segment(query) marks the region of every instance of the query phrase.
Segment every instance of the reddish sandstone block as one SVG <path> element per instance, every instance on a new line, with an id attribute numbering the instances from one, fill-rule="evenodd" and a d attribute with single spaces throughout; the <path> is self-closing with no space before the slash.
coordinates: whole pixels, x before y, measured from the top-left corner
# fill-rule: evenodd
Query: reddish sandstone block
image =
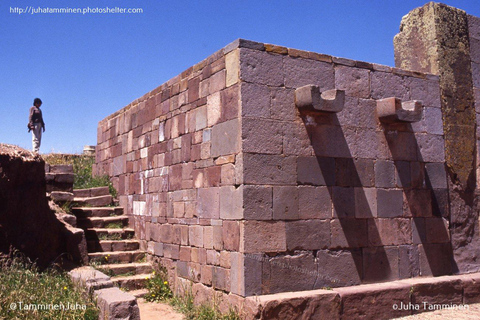
<path id="1" fill-rule="evenodd" d="M 221 174 L 221 167 L 219 166 L 214 166 L 205 169 L 205 187 L 216 187 L 220 186 Z"/>
<path id="2" fill-rule="evenodd" d="M 444 140 L 443 136 L 438 135 L 424 134 L 416 134 L 416 137 L 418 145 L 418 158 L 425 162 L 443 162 L 445 158 L 445 153 Z"/>
<path id="3" fill-rule="evenodd" d="M 204 284 L 208 285 L 212 285 L 213 273 L 213 266 L 208 265 L 204 265 L 202 266 L 201 267 L 201 282 Z"/>
<path id="4" fill-rule="evenodd" d="M 220 202 L 220 219 L 228 219 L 239 220 L 243 218 L 243 186 L 236 188 L 233 186 L 225 186 L 220 188 L 219 194 Z"/>
<path id="5" fill-rule="evenodd" d="M 188 81 L 188 101 L 189 103 L 193 102 L 198 99 L 199 99 L 199 90 L 200 78 L 198 77 L 196 77 L 189 80 Z"/>
<path id="6" fill-rule="evenodd" d="M 450 235 L 449 224 L 447 220 L 443 218 L 425 218 L 426 235 L 426 239 L 427 243 L 450 243 Z"/>
<path id="7" fill-rule="evenodd" d="M 218 92 L 226 87 L 226 70 L 222 70 L 210 76 L 210 87 L 209 89 L 210 93 Z"/>
<path id="8" fill-rule="evenodd" d="M 377 160 L 374 167 L 375 173 L 375 186 L 382 188 L 393 188 L 395 185 L 395 167 L 393 161 Z"/>
<path id="9" fill-rule="evenodd" d="M 386 219 L 381 218 L 377 219 L 368 219 L 368 230 L 369 246 L 382 246 L 395 245 L 410 244 L 412 241 L 412 236 L 411 223 L 410 219 L 398 218 L 393 219 L 391 218 Z"/>
<path id="10" fill-rule="evenodd" d="M 355 218 L 368 218 L 377 217 L 377 192 L 376 188 L 354 188 L 355 202 Z"/>
<path id="11" fill-rule="evenodd" d="M 393 305 L 399 306 L 401 303 L 408 305 L 410 301 L 410 287 L 408 284 L 388 283 L 383 284 L 374 284 L 334 289 L 332 290 L 340 295 L 342 302 L 342 319 L 355 319 L 359 314 L 364 315 L 364 319 L 390 319 L 410 315 L 410 310 L 394 310 Z"/>
<path id="12" fill-rule="evenodd" d="M 248 309 L 252 319 L 331 319 L 333 320 L 340 319 L 341 304 L 341 300 L 338 294 L 328 290 L 311 290 L 313 291 L 292 292 L 267 295 L 263 295 L 256 297 L 249 297 L 246 301 L 252 306 Z"/>
<path id="13" fill-rule="evenodd" d="M 408 217 L 432 217 L 432 190 L 412 189 L 410 190 L 404 190 L 404 215 Z"/>
<path id="14" fill-rule="evenodd" d="M 275 222 L 259 221 L 245 221 L 241 223 L 241 237 L 240 250 L 246 253 L 265 252 L 286 251 L 286 239 L 285 222 L 279 221 Z"/>
<path id="15" fill-rule="evenodd" d="M 351 218 L 355 217 L 355 210 L 356 212 L 355 203 L 355 188 L 333 187 L 332 191 L 333 197 L 332 199 L 333 203 L 333 216 L 340 218 Z"/>
<path id="16" fill-rule="evenodd" d="M 479 303 L 480 301 L 480 288 L 479 284 L 480 280 L 480 276 L 478 272 L 473 274 L 469 274 L 462 276 L 461 276 L 463 291 L 463 303 L 468 304 L 475 303 Z"/>
<path id="17" fill-rule="evenodd" d="M 403 280 L 402 282 L 409 284 L 411 287 L 411 295 L 412 303 L 416 304 L 420 304 L 422 311 L 425 301 L 428 305 L 433 304 L 454 304 L 459 305 L 463 303 L 462 293 L 462 279 L 446 277 L 437 277 L 439 278 L 419 279 L 415 279 Z"/>
<path id="18" fill-rule="evenodd" d="M 235 183 L 235 165 L 231 163 L 228 163 L 221 166 L 221 185 L 234 185 Z"/>
<path id="19" fill-rule="evenodd" d="M 240 151 L 240 142 L 241 136 L 240 129 L 240 125 L 238 120 L 231 120 L 216 125 L 212 128 L 211 147 L 211 156 L 214 157 L 236 153 Z"/>
<path id="20" fill-rule="evenodd" d="M 203 234 L 204 236 L 203 229 L 204 227 L 196 225 L 192 225 L 190 226 L 189 227 L 189 243 L 191 246 L 202 247 L 203 247 L 204 243 L 204 241 Z"/>
<path id="21" fill-rule="evenodd" d="M 198 217 L 203 218 L 210 218 L 214 219 L 220 217 L 220 209 L 219 188 L 217 187 L 210 188 L 199 188 L 197 191 L 197 213 Z"/>
<path id="22" fill-rule="evenodd" d="M 191 258 L 191 248 L 189 247 L 184 246 L 180 246 L 179 255 L 179 260 L 189 262 Z"/>
<path id="23" fill-rule="evenodd" d="M 296 121 L 294 122 L 287 122 L 281 123 L 284 129 L 283 146 L 283 154 L 288 155 L 302 156 L 306 157 L 313 156 L 315 152 L 309 137 L 306 126 L 303 122 Z"/>
<path id="24" fill-rule="evenodd" d="M 433 244 L 429 244 L 426 243 L 419 245 L 420 261 L 420 276 L 434 276 L 447 275 L 452 273 L 453 269 L 453 256 L 451 246 L 449 243 Z"/>
<path id="25" fill-rule="evenodd" d="M 408 100 L 408 91 L 404 82 L 403 77 L 390 73 L 375 71 L 371 73 L 371 95 L 373 99 L 380 99 L 390 97 L 396 97 L 402 100 Z"/>
<path id="26" fill-rule="evenodd" d="M 223 224 L 223 245 L 226 250 L 237 251 L 239 251 L 240 247 L 240 226 L 239 222 L 235 221 L 224 221 Z"/>
<path id="27" fill-rule="evenodd" d="M 377 216 L 387 218 L 398 217 L 402 216 L 403 212 L 403 194 L 401 190 L 385 189 L 377 189 Z"/>
<path id="28" fill-rule="evenodd" d="M 350 186 L 359 187 L 370 187 L 374 186 L 374 180 L 375 176 L 374 169 L 374 164 L 373 160 L 365 159 L 357 159 L 357 160 L 346 158 L 340 158 L 335 161 L 336 172 L 335 170 L 335 177 L 336 185 L 346 187 Z"/>
<path id="29" fill-rule="evenodd" d="M 221 91 L 221 100 L 222 110 L 221 117 L 222 121 L 226 121 L 237 118 L 239 117 L 240 109 L 240 99 L 239 95 L 240 91 L 240 85 L 235 85 Z"/>

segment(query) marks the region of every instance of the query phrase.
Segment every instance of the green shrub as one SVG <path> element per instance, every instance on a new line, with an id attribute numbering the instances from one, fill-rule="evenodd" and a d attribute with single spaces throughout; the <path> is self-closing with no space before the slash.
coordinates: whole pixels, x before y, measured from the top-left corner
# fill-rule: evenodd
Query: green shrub
<path id="1" fill-rule="evenodd" d="M 10 259 L 4 258 L 0 260 L 0 319 L 98 319 L 98 310 L 94 303 L 86 298 L 86 294 L 79 289 L 74 287 L 69 277 L 65 273 L 50 269 L 40 272 L 35 265 L 23 258 L 16 257 Z"/>
<path id="2" fill-rule="evenodd" d="M 146 284 L 146 288 L 149 290 L 148 294 L 144 296 L 145 300 L 150 302 L 157 301 L 165 301 L 173 297 L 173 293 L 170 287 L 168 282 L 167 271 L 165 267 L 161 267 L 156 272 L 155 270 L 153 276 L 149 278 Z"/>

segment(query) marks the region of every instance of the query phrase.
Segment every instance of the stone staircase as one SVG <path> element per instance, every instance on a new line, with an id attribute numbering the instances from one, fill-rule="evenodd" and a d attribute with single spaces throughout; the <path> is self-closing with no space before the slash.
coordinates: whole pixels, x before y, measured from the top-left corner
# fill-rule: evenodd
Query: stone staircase
<path id="1" fill-rule="evenodd" d="M 147 278 L 151 275 L 153 270 L 151 265 L 145 261 L 145 252 L 140 249 L 140 242 L 134 238 L 134 230 L 128 227 L 128 217 L 123 214 L 123 208 L 112 206 L 114 199 L 109 193 L 108 187 L 73 190 L 75 207 L 72 208 L 72 212 L 77 218 L 77 227 L 84 229 L 87 242 L 89 261 L 100 271 L 110 276 L 113 283 L 137 297 L 141 297 L 148 292 L 144 288 Z"/>

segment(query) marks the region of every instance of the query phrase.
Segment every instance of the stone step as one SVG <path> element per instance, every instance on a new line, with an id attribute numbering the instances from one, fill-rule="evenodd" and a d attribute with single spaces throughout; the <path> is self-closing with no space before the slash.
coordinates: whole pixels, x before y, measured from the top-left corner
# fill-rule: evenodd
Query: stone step
<path id="1" fill-rule="evenodd" d="M 128 216 L 112 216 L 110 217 L 92 217 L 82 218 L 77 220 L 77 224 L 79 228 L 122 228 L 128 226 Z"/>
<path id="2" fill-rule="evenodd" d="M 140 298 L 144 297 L 147 293 L 148 295 L 148 290 L 146 289 L 138 289 L 136 290 L 130 290 L 128 293 L 136 297 L 137 299 Z"/>
<path id="3" fill-rule="evenodd" d="M 153 274 L 142 274 L 138 275 L 126 276 L 112 277 L 111 280 L 112 282 L 122 289 L 131 290 L 143 289 L 148 279 Z"/>
<path id="4" fill-rule="evenodd" d="M 141 260 L 145 257 L 145 252 L 137 250 L 136 251 L 108 252 L 100 252 L 88 253 L 88 255 L 90 262 L 97 262 L 101 264 L 105 264 L 128 263 L 135 262 Z"/>
<path id="5" fill-rule="evenodd" d="M 86 206 L 99 207 L 106 206 L 112 204 L 114 198 L 110 195 L 101 195 L 103 196 L 89 197 L 74 197 L 74 202 L 76 203 L 80 206 Z"/>
<path id="6" fill-rule="evenodd" d="M 109 188 L 108 186 L 106 187 L 100 187 L 84 189 L 74 189 L 73 192 L 75 197 L 95 197 L 100 196 L 109 195 Z"/>
<path id="7" fill-rule="evenodd" d="M 73 207 L 72 209 L 72 213 L 79 218 L 92 217 L 103 217 L 116 216 L 123 215 L 123 208 L 121 207 L 98 207 L 94 208 L 90 207 Z"/>
<path id="8" fill-rule="evenodd" d="M 108 264 L 99 266 L 97 269 L 102 272 L 111 276 L 125 276 L 130 273 L 132 274 L 141 275 L 149 274 L 154 270 L 151 264 L 147 262 L 143 263 L 136 263 L 114 264 Z"/>
<path id="9" fill-rule="evenodd" d="M 135 233 L 134 229 L 128 228 L 118 229 L 96 228 L 90 228 L 85 230 L 85 236 L 87 241 L 96 240 L 94 241 L 103 240 L 113 240 L 132 239 Z"/>
<path id="10" fill-rule="evenodd" d="M 140 244 L 138 240 L 91 240 L 87 242 L 88 252 L 96 252 L 117 251 L 132 251 L 139 250 Z"/>

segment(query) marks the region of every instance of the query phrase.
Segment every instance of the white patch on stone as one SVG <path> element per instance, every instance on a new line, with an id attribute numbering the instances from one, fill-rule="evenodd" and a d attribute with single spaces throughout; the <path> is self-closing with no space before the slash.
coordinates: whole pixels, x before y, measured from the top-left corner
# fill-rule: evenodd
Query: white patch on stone
<path id="1" fill-rule="evenodd" d="M 133 201 L 133 215 L 141 215 L 141 216 L 145 215 L 145 205 L 146 205 L 145 201 Z"/>

